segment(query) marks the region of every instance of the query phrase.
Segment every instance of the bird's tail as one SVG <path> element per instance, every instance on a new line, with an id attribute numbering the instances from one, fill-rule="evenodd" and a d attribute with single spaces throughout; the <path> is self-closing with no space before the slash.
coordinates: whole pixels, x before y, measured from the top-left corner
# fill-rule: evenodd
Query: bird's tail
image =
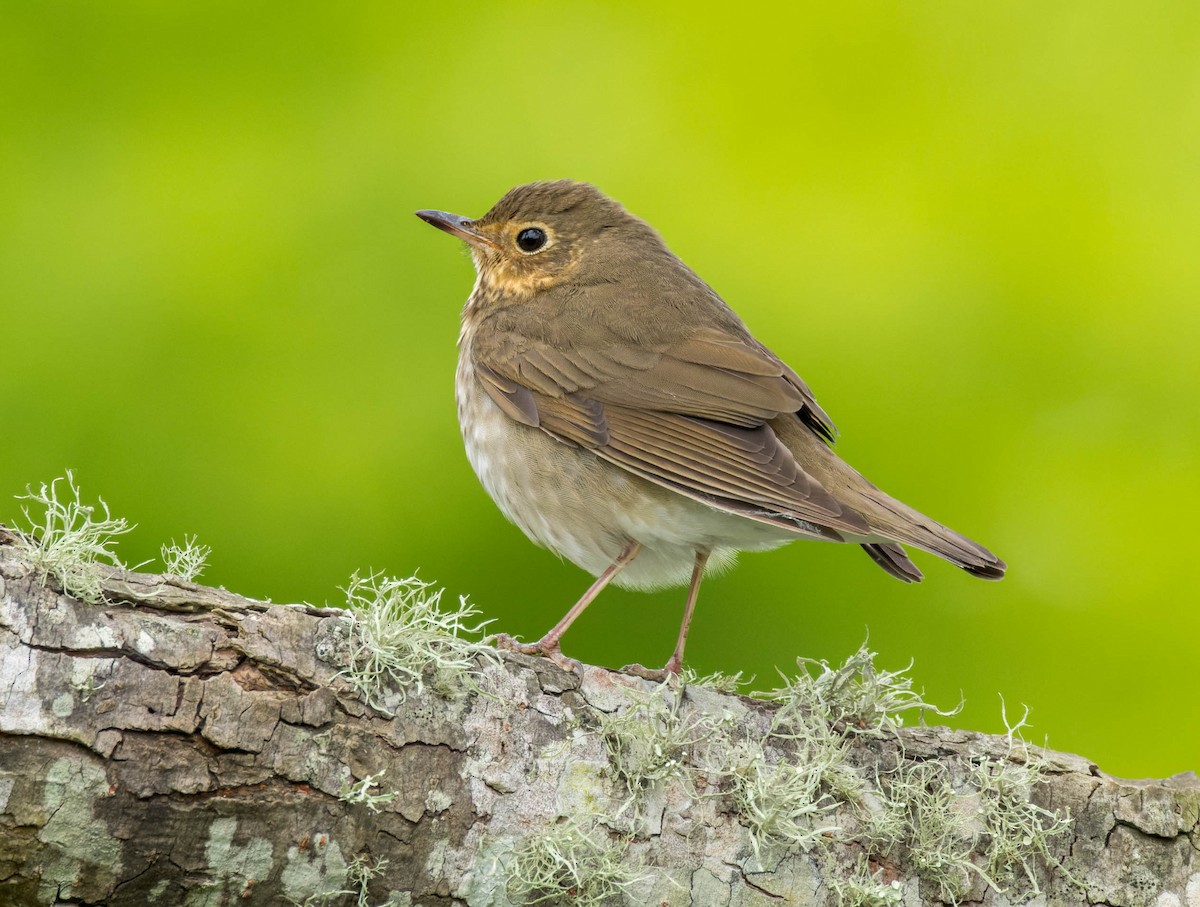
<path id="1" fill-rule="evenodd" d="M 868 496 L 876 506 L 869 518 L 873 528 L 883 537 L 927 551 L 944 559 L 974 576 L 991 580 L 1000 580 L 1005 574 L 1007 564 L 986 548 L 963 535 L 929 518 L 912 508 L 876 489 L 872 488 Z M 884 543 L 863 546 L 874 560 L 895 576 L 909 582 L 920 580 L 920 572 L 897 545 Z"/>
<path id="2" fill-rule="evenodd" d="M 937 555 L 975 576 L 995 580 L 1003 578 L 1006 564 L 983 546 L 926 516 L 883 492 L 838 456 L 826 443 L 796 420 L 779 418 L 770 424 L 807 473 L 816 479 L 826 491 L 846 509 L 854 512 L 860 526 L 864 524 L 868 530 L 848 532 L 843 526 L 833 526 L 849 541 L 858 542 L 875 562 L 893 576 L 906 582 L 919 582 L 923 576 L 900 545 L 909 545 Z"/>

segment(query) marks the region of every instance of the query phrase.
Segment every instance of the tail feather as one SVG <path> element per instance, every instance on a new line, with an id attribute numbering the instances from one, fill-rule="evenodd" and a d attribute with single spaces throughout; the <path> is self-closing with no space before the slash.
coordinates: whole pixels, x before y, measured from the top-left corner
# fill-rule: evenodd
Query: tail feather
<path id="1" fill-rule="evenodd" d="M 876 563 L 893 577 L 907 583 L 921 582 L 923 574 L 907 555 L 903 548 L 899 544 L 891 543 L 870 543 L 860 545 L 863 549 Z"/>
<path id="2" fill-rule="evenodd" d="M 877 492 L 871 497 L 890 518 L 876 529 L 882 535 L 939 556 L 972 575 L 983 579 L 996 580 L 1002 579 L 1007 568 L 1005 562 L 981 545 L 881 492 Z"/>
<path id="3" fill-rule="evenodd" d="M 1007 567 L 1006 563 L 998 558 L 995 558 L 994 564 L 987 564 L 980 566 L 961 564 L 956 564 L 972 575 L 983 579 L 994 580 L 1002 579 L 1005 575 Z"/>
<path id="4" fill-rule="evenodd" d="M 987 579 L 1001 579 L 1006 571 L 1006 564 L 989 550 L 886 494 L 841 459 L 825 441 L 798 420 L 781 417 L 771 421 L 771 427 L 794 455 L 798 464 L 847 510 L 856 511 L 868 525 L 870 531 L 857 535 L 840 530 L 843 536 L 862 545 L 875 562 L 892 575 L 907 582 L 918 581 L 920 574 L 900 545 L 907 545 L 935 554 L 975 576 Z"/>

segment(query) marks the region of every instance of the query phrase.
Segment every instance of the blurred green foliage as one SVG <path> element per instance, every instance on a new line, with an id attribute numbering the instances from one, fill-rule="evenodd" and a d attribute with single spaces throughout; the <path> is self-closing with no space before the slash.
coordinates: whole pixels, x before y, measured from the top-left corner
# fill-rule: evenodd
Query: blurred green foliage
<path id="1" fill-rule="evenodd" d="M 1200 256 L 1200 5 L 1180 0 L 1134 4 L 1004 2 L 727 5 L 686 3 L 302 4 L 7 3 L 0 19 L 0 519 L 18 515 L 10 496 L 73 467 L 83 487 L 141 526 L 120 547 L 130 562 L 155 557 L 161 542 L 191 532 L 215 549 L 205 580 L 273 600 L 337 601 L 353 569 L 414 570 L 472 598 L 499 628 L 535 639 L 575 600 L 589 578 L 529 544 L 487 500 L 461 453 L 452 395 L 458 310 L 474 279 L 463 251 L 410 214 L 428 206 L 477 216 L 515 183 L 566 176 L 593 181 L 647 219 L 811 385 L 842 429 L 841 453 L 884 488 L 994 548 L 1012 566 L 1008 580 L 989 585 L 920 555 L 927 583 L 909 588 L 891 580 L 854 547 L 805 544 L 754 557 L 703 590 L 688 652 L 696 670 L 754 671 L 765 685 L 798 654 L 842 660 L 869 632 L 886 668 L 908 662 L 934 702 L 968 698 L 959 725 L 1000 730 L 998 694 L 1034 707 L 1035 734 L 1126 776 L 1200 769 L 1197 669 L 1200 629 L 1191 517 L 1200 507 Z M 681 589 L 656 596 L 610 591 L 565 640 L 570 654 L 604 664 L 660 663 L 669 652 L 684 599 Z"/>

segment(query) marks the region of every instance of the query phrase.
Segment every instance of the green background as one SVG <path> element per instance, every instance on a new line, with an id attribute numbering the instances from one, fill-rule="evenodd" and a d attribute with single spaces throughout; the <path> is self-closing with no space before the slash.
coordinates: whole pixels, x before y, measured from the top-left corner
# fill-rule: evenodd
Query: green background
<path id="1" fill-rule="evenodd" d="M 809 383 L 842 430 L 841 453 L 882 487 L 995 549 L 1012 567 L 1004 583 L 984 583 L 920 554 L 924 585 L 895 583 L 854 547 L 805 544 L 745 558 L 735 572 L 705 585 L 688 650 L 697 670 L 746 670 L 766 685 L 799 654 L 841 660 L 869 634 L 885 668 L 907 663 L 934 702 L 968 701 L 956 725 L 998 731 L 999 697 L 1034 708 L 1030 739 L 1086 755 L 1114 774 L 1155 777 L 1200 767 L 1196 529 L 1200 435 L 1200 6 L 1189 0 L 1160 3 L 596 4 L 261 4 L 4 3 L 0 23 L 0 518 L 18 515 L 11 496 L 72 466 L 85 490 L 140 526 L 120 547 L 129 562 L 156 556 L 160 542 L 194 532 L 214 549 L 206 581 L 274 601 L 332 602 L 354 568 L 420 573 L 473 600 L 500 629 L 536 639 L 585 588 L 588 577 L 527 542 L 488 501 L 462 455 L 452 395 L 458 311 L 474 280 L 462 246 L 411 216 L 420 207 L 477 215 L 518 182 L 567 176 L 593 181 L 651 223 Z M 651 595 L 610 591 L 565 640 L 568 653 L 603 664 L 662 663 L 675 637 L 683 590 Z"/>

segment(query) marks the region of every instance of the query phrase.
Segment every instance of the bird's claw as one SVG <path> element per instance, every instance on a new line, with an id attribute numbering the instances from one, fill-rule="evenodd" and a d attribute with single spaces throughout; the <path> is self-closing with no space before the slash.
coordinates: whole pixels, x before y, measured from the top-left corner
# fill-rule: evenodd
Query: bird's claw
<path id="1" fill-rule="evenodd" d="M 578 671 L 582 666 L 580 662 L 563 654 L 557 641 L 548 642 L 544 639 L 533 643 L 521 643 L 508 634 L 499 634 L 494 638 L 497 649 L 515 652 L 520 654 L 546 657 L 565 671 L 572 672 Z"/>
<path id="2" fill-rule="evenodd" d="M 627 664 L 620 669 L 620 673 L 629 674 L 654 682 L 663 682 L 680 675 L 680 666 L 669 662 L 661 669 L 650 669 L 640 664 Z"/>

